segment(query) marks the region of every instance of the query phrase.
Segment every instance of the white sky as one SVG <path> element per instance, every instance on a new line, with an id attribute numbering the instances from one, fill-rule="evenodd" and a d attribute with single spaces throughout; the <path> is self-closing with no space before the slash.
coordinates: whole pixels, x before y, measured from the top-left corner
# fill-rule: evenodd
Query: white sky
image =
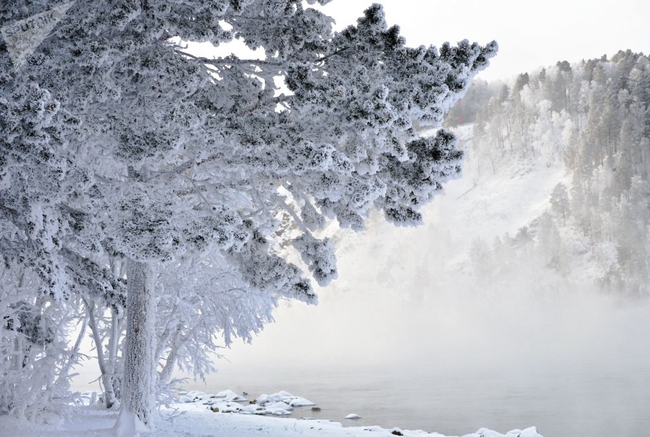
<path id="1" fill-rule="evenodd" d="M 439 46 L 446 41 L 454 43 L 463 39 L 478 42 L 483 45 L 495 39 L 500 45 L 499 55 L 491 60 L 491 66 L 479 76 L 486 80 L 505 79 L 523 72 L 530 72 L 538 67 L 553 65 L 559 60 L 566 60 L 570 62 L 599 57 L 604 54 L 611 56 L 621 49 L 630 49 L 636 52 L 650 53 L 650 0 L 621 0 L 615 1 L 593 0 L 547 0 L 543 1 L 489 0 L 335 0 L 323 9 L 337 20 L 337 28 L 341 28 L 354 22 L 371 3 L 376 2 L 384 5 L 388 25 L 399 24 L 409 46 L 430 45 Z"/>

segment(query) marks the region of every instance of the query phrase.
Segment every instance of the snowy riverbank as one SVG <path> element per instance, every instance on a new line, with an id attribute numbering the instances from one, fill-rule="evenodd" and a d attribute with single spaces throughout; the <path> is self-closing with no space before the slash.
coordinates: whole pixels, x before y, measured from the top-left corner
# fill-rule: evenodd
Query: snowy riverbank
<path id="1" fill-rule="evenodd" d="M 376 426 L 344 426 L 338 422 L 310 418 L 309 413 L 316 405 L 307 399 L 284 392 L 260 396 L 252 402 L 228 390 L 214 395 L 201 392 L 188 392 L 179 397 L 179 401 L 168 408 L 161 408 L 155 432 L 141 434 L 150 437 L 170 437 L 174 436 L 191 437 L 253 437 L 257 436 L 276 437 L 362 437 L 425 436 L 446 437 L 441 434 L 417 430 L 387 429 Z M 60 425 L 37 426 L 20 422 L 10 417 L 0 417 L 0 434 L 9 437 L 80 437 L 84 436 L 103 437 L 112 437 L 112 429 L 118 414 L 96 406 L 82 405 L 73 408 L 68 417 Z M 533 426 L 523 430 L 513 430 L 504 434 L 483 428 L 463 437 L 542 437 Z M 288 415 L 294 407 L 303 409 L 306 415 L 301 419 L 281 417 Z"/>

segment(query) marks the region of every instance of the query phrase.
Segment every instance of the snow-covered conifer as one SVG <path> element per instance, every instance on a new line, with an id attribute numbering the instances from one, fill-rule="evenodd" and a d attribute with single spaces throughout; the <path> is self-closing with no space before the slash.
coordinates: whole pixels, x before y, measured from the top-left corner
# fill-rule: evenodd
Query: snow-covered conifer
<path id="1" fill-rule="evenodd" d="M 343 226 L 360 230 L 372 206 L 383 211 L 387 219 L 397 224 L 416 224 L 422 220 L 418 209 L 460 171 L 461 158 L 454 135 L 441 130 L 433 138 L 419 138 L 413 124 L 436 126 L 496 51 L 495 42 L 482 47 L 463 40 L 456 46 L 408 48 L 397 26 L 387 28 L 381 5 L 371 5 L 355 25 L 333 34 L 331 18 L 297 0 L 138 1 L 96 2 L 77 0 L 23 65 L 12 65 L 7 42 L 0 46 L 1 148 L 12 152 L 11 162 L 2 162 L 3 251 L 9 254 L 17 244 L 30 248 L 34 266 L 55 295 L 62 297 L 80 288 L 97 287 L 96 292 L 113 293 L 118 279 L 94 282 L 88 278 L 108 274 L 111 257 L 126 262 L 127 326 L 121 420 L 115 430 L 128 433 L 135 429 L 136 417 L 150 427 L 152 418 L 155 351 L 155 264 L 166 263 L 171 268 L 188 254 L 209 254 L 217 262 L 234 266 L 244 286 L 275 299 L 284 296 L 314 303 L 315 294 L 300 268 L 271 249 L 285 213 L 300 231 L 293 239 L 312 276 L 324 285 L 336 276 L 333 245 L 316 234 L 331 219 Z M 225 45 L 236 37 L 252 49 L 264 49 L 264 59 L 243 59 L 237 56 L 202 58 L 184 47 L 188 41 Z M 47 10 L 52 1 L 11 0 L 0 5 L 0 27 Z M 289 90 L 283 93 L 274 83 L 281 77 Z"/>

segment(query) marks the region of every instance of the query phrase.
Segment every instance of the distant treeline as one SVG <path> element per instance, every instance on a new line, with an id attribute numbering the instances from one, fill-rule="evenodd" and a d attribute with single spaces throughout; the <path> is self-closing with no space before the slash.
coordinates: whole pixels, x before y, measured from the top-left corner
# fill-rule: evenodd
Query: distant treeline
<path id="1" fill-rule="evenodd" d="M 650 60 L 645 54 L 620 51 L 611 58 L 604 57 L 571 64 L 566 61 L 529 73 L 522 73 L 509 83 L 491 83 L 476 81 L 465 97 L 450 113 L 447 119 L 448 126 L 474 123 L 471 159 L 481 175 L 495 174 L 521 162 L 542 162 L 548 165 L 563 162 L 569 172 L 566 184 L 558 184 L 551 197 L 552 210 L 505 244 L 502 238 L 493 244 L 477 242 L 473 256 L 477 277 L 507 277 L 503 271 L 507 266 L 486 266 L 481 260 L 496 260 L 494 251 L 515 250 L 518 264 L 531 257 L 563 278 L 584 277 L 588 265 L 588 277 L 605 290 L 646 297 L 650 291 L 650 179 Z"/>

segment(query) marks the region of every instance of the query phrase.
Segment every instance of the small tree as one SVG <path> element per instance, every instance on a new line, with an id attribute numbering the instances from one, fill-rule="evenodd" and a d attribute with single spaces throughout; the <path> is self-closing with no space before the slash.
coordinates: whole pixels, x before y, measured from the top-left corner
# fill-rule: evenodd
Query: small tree
<path id="1" fill-rule="evenodd" d="M 566 216 L 570 209 L 571 204 L 570 201 L 566 186 L 562 183 L 558 183 L 554 188 L 551 194 L 550 202 L 553 210 L 557 215 L 562 217 L 563 225 L 566 225 Z"/>

